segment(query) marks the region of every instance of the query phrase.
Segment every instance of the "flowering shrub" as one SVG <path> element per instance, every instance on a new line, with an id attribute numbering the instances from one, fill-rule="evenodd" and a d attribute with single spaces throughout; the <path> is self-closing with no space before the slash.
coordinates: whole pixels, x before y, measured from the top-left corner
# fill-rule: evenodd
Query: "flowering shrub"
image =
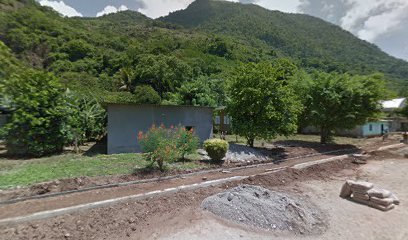
<path id="1" fill-rule="evenodd" d="M 194 130 L 187 131 L 184 127 L 173 127 L 167 128 L 162 124 L 159 128 L 154 125 L 146 132 L 148 133 L 139 132 L 138 137 L 139 143 L 143 152 L 148 154 L 151 160 L 157 162 L 160 170 L 164 170 L 164 164 L 167 163 L 176 161 L 184 158 L 186 154 L 192 153 L 197 150 L 199 142 L 198 137 L 194 134 Z"/>
<path id="2" fill-rule="evenodd" d="M 194 129 L 192 129 L 188 131 L 184 128 L 178 127 L 179 128 L 175 128 L 175 139 L 177 148 L 180 152 L 180 158 L 184 160 L 186 154 L 190 154 L 195 152 L 197 150 L 199 143 L 199 139 L 194 133 Z"/>

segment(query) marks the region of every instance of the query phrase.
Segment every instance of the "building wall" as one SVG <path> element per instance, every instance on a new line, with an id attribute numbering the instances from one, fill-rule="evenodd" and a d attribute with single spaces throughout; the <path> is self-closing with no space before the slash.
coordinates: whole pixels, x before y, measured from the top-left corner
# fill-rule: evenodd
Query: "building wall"
<path id="1" fill-rule="evenodd" d="M 180 125 L 186 127 L 193 127 L 196 133 L 202 142 L 212 137 L 213 126 L 212 123 L 212 108 L 180 106 L 166 106 L 144 105 L 130 105 L 112 104 L 108 106 L 108 154 L 127 153 L 140 152 L 141 150 L 137 138 L 139 131 L 145 132 L 154 124 L 157 126 L 163 124 L 167 127 Z"/>
<path id="2" fill-rule="evenodd" d="M 388 122 L 384 122 L 380 121 L 378 122 L 369 122 L 362 126 L 363 133 L 363 137 L 377 136 L 381 136 L 382 135 L 386 132 L 389 132 L 389 124 Z"/>
<path id="3" fill-rule="evenodd" d="M 378 136 L 382 135 L 385 132 L 390 132 L 390 123 L 388 122 L 383 121 L 380 121 L 376 122 L 369 122 L 364 125 L 362 125 L 358 126 L 353 129 L 337 129 L 334 133 L 338 136 L 360 137 L 365 137 Z M 300 132 L 307 134 L 319 134 L 320 130 L 315 127 L 311 126 L 305 128 Z M 383 126 L 383 130 L 382 128 L 381 126 Z"/>

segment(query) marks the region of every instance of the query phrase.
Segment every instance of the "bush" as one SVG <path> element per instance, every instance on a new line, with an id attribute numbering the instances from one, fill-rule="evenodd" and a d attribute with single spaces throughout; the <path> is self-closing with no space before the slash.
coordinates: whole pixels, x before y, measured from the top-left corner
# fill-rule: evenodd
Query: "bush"
<path id="1" fill-rule="evenodd" d="M 204 142 L 204 148 L 207 152 L 210 158 L 215 161 L 220 161 L 225 157 L 229 147 L 229 145 L 227 141 L 219 139 L 211 139 Z"/>
<path id="2" fill-rule="evenodd" d="M 141 85 L 136 87 L 134 93 L 137 103 L 142 104 L 160 104 L 161 100 L 161 98 L 159 94 L 149 85 Z"/>
<path id="3" fill-rule="evenodd" d="M 46 155 L 61 152 L 66 141 L 69 109 L 64 95 L 64 91 L 56 77 L 50 74 L 36 71 L 25 71 L 19 76 L 15 76 L 6 81 L 5 88 L 8 97 L 11 99 L 11 105 L 13 112 L 10 121 L 5 127 L 6 146 L 9 154 L 16 155 L 40 157 Z"/>
<path id="4" fill-rule="evenodd" d="M 148 154 L 151 160 L 157 162 L 160 170 L 164 171 L 164 164 L 173 162 L 184 158 L 186 154 L 192 153 L 196 151 L 198 147 L 199 141 L 198 137 L 195 135 L 193 130 L 188 131 L 182 127 L 173 127 L 167 128 L 162 125 L 159 128 L 153 125 L 146 134 L 139 132 L 138 137 L 139 143 L 143 152 Z"/>

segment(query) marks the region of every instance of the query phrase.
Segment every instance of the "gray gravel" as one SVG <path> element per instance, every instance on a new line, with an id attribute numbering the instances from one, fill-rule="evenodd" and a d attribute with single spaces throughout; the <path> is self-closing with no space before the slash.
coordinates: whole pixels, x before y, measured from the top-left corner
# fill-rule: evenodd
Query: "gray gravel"
<path id="1" fill-rule="evenodd" d="M 247 146 L 235 144 L 230 144 L 229 149 L 224 159 L 225 161 L 234 162 L 242 162 L 267 161 L 270 159 L 269 154 L 270 153 L 266 150 L 259 149 L 253 148 Z"/>
<path id="2" fill-rule="evenodd" d="M 269 190 L 258 186 L 246 185 L 242 185 L 237 187 L 207 198 L 202 203 L 202 208 L 225 219 L 233 222 L 267 230 L 273 231 L 290 232 L 296 234 L 318 234 L 324 232 L 327 228 L 324 214 L 317 206 L 302 198 Z"/>

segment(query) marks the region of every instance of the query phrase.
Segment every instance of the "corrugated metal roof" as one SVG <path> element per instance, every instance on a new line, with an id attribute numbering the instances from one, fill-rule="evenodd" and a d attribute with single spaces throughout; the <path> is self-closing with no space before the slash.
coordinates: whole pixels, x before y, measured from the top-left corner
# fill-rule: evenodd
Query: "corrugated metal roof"
<path id="1" fill-rule="evenodd" d="M 381 102 L 383 108 L 386 109 L 394 109 L 403 108 L 405 106 L 406 102 L 406 98 L 396 98 L 398 99 L 394 99 Z"/>
<path id="2" fill-rule="evenodd" d="M 143 104 L 125 103 L 107 103 L 103 105 L 108 106 L 119 105 L 132 106 L 141 107 L 145 106 L 154 107 L 171 108 L 197 108 L 214 109 L 214 107 L 202 106 L 184 105 L 168 105 L 150 104 Z"/>

